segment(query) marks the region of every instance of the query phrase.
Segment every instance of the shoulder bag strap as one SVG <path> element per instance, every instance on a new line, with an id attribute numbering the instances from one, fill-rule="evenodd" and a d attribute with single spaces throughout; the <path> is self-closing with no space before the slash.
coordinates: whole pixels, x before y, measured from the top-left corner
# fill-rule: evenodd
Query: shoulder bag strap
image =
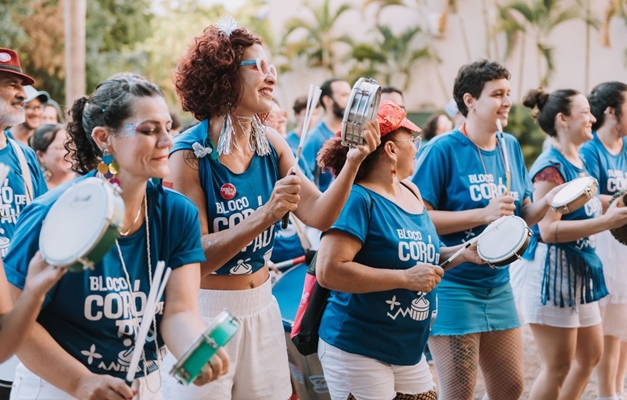
<path id="1" fill-rule="evenodd" d="M 18 143 L 16 143 L 13 139 L 7 138 L 8 141 L 12 147 L 18 159 L 20 166 L 22 177 L 24 181 L 26 192 L 26 201 L 28 205 L 33 199 L 33 189 L 31 176 L 29 167 L 24 154 Z"/>

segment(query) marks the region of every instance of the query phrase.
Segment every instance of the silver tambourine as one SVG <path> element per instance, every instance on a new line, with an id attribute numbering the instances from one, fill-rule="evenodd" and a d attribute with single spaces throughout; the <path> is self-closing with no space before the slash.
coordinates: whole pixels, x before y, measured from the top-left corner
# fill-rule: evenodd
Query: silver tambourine
<path id="1" fill-rule="evenodd" d="M 363 145 L 365 141 L 363 137 L 364 126 L 367 121 L 371 121 L 375 119 L 379 106 L 381 95 L 381 87 L 374 79 L 368 78 L 360 78 L 354 85 L 344 113 L 341 131 L 341 138 L 343 146 L 352 147 Z"/>

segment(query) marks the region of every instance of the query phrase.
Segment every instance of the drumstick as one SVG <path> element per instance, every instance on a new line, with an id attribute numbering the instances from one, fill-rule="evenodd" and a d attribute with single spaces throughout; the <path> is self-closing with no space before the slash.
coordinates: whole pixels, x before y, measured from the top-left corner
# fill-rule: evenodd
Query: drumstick
<path id="1" fill-rule="evenodd" d="M 299 160 L 301 155 L 305 137 L 312 117 L 313 111 L 317 108 L 321 93 L 321 89 L 317 86 L 310 84 L 306 110 L 298 148 L 296 154 L 294 165 L 292 169 L 292 175 L 295 175 Z M 281 228 L 286 230 L 289 220 L 289 212 L 284 215 L 281 224 Z"/>
<path id="2" fill-rule="evenodd" d="M 506 145 L 504 137 L 502 125 L 501 121 L 497 117 L 496 123 L 498 131 L 499 132 L 504 156 L 504 160 L 506 172 L 506 181 L 507 189 L 506 194 L 509 195 L 511 186 L 511 174 L 508 156 Z"/>
<path id="3" fill-rule="evenodd" d="M 157 303 L 164 290 L 172 268 L 167 268 L 162 281 L 162 277 L 165 266 L 164 261 L 158 261 L 155 272 L 145 308 L 145 310 L 139 330 L 136 337 L 135 344 L 131 359 L 126 376 L 126 383 L 130 386 L 132 385 L 141 354 L 142 354 L 147 334 L 153 320 Z"/>
<path id="4" fill-rule="evenodd" d="M 465 243 L 463 246 L 445 261 L 441 264 L 440 263 L 440 267 L 444 269 L 445 271 L 447 270 L 447 266 L 456 258 L 460 255 L 469 247 L 477 241 L 481 235 L 480 235 Z"/>

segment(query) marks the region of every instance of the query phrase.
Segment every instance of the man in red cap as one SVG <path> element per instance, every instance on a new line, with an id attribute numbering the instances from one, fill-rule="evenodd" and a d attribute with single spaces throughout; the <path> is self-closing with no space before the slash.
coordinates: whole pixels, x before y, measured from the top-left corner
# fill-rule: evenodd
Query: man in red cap
<path id="1" fill-rule="evenodd" d="M 0 256 L 4 257 L 7 253 L 17 220 L 23 208 L 33 199 L 46 191 L 46 185 L 35 154 L 30 148 L 7 137 L 5 131 L 7 127 L 23 123 L 25 118 L 24 104 L 27 97 L 23 85 L 30 85 L 34 83 L 34 79 L 23 73 L 17 53 L 13 50 L 0 47 L 0 190 L 2 194 L 0 198 Z M 41 260 L 41 256 L 36 255 L 31 264 L 28 281 L 25 286 L 30 286 L 28 297 L 22 294 L 13 307 L 9 293 L 9 288 L 2 265 L 0 262 L 0 326 L 0 362 L 7 360 L 28 335 L 33 326 L 46 293 L 63 274 L 62 270 L 50 268 Z M 13 358 L 6 363 L 0 365 L 0 398 L 7 398 L 17 359 Z"/>

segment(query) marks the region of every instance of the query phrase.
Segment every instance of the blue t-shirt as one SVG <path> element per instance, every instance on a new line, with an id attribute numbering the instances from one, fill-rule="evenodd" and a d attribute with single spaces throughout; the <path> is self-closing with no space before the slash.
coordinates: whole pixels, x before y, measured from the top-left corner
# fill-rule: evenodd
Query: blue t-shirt
<path id="1" fill-rule="evenodd" d="M 616 155 L 610 154 L 598 137 L 595 131 L 593 134 L 593 139 L 583 144 L 580 150 L 580 155 L 584 162 L 587 170 L 598 182 L 599 186 L 599 193 L 606 195 L 614 195 L 615 193 L 627 190 L 627 138 L 622 138 L 623 143 L 623 147 L 620 153 Z"/>
<path id="2" fill-rule="evenodd" d="M 134 349 L 135 328 L 130 308 L 134 303 L 139 326 L 150 289 L 147 254 L 146 223 L 137 232 L 129 237 L 120 237 L 118 241 L 131 284 L 131 291 L 115 244 L 106 254 L 103 260 L 95 265 L 95 269 L 77 273 L 68 272 L 46 295 L 38 321 L 63 349 L 86 366 L 91 372 L 124 378 Z M 148 181 L 147 192 L 152 272 L 159 260 L 165 261 L 167 267 L 175 269 L 187 264 L 205 261 L 200 242 L 200 228 L 197 208 L 187 198 L 176 192 L 156 186 Z M 24 286 L 29 262 L 39 247 L 39 235 L 45 215 L 58 197 L 71 185 L 85 178 L 78 178 L 49 192 L 32 203 L 25 209 L 18 223 L 11 247 L 4 263 L 9 282 L 21 290 Z M 151 326 L 144 349 L 147 373 L 158 370 L 154 332 Z M 164 293 L 157 307 L 156 322 L 159 327 L 163 311 Z M 144 376 L 144 360 L 140 359 L 137 377 Z M 163 356 L 165 350 L 163 339 L 157 331 L 158 343 Z M 197 281 L 189 282 L 190 287 L 199 285 L 200 276 Z"/>
<path id="3" fill-rule="evenodd" d="M 547 256 L 544 261 L 544 277 L 541 289 L 541 299 L 544 305 L 549 300 L 561 307 L 577 305 L 576 298 L 582 303 L 589 303 L 600 299 L 608 294 L 603 274 L 602 262 L 596 254 L 596 235 L 591 235 L 572 242 L 548 244 L 549 252 L 554 248 L 557 254 L 552 258 Z M 549 167 L 554 167 L 559 171 L 565 182 L 569 182 L 577 178 L 589 176 L 586 167 L 580 168 L 572 164 L 554 147 L 549 147 L 536 160 L 530 170 L 530 176 L 534 179 L 538 173 Z M 561 216 L 561 220 L 582 220 L 600 217 L 602 213 L 602 204 L 597 194 L 582 207 L 574 211 Z M 523 257 L 527 259 L 534 259 L 537 245 L 541 237 L 538 225 L 534 225 L 531 229 L 534 233 Z M 555 279 L 553 285 L 548 277 L 552 274 L 561 278 L 563 268 L 569 268 L 570 272 L 567 280 Z"/>
<path id="4" fill-rule="evenodd" d="M 435 291 L 425 293 L 396 288 L 390 291 L 356 294 L 331 291 L 319 331 L 320 338 L 339 349 L 394 365 L 416 365 L 420 360 L 428 338 L 432 323 L 437 313 L 437 299 Z M 390 269 L 408 269 L 421 262 L 437 265 L 439 261 L 439 239 L 427 212 L 416 214 L 409 213 L 387 199 L 356 184 L 352 188 L 349 198 L 338 219 L 331 228 L 347 232 L 361 241 L 362 247 L 353 260 L 373 268 Z"/>
<path id="5" fill-rule="evenodd" d="M 286 134 L 286 141 L 290 147 L 294 155 L 296 155 L 300 142 L 300 138 L 296 133 L 294 129 Z"/>
<path id="6" fill-rule="evenodd" d="M 247 170 L 240 174 L 232 172 L 219 161 L 215 147 L 208 136 L 208 120 L 205 120 L 185 132 L 174 137 L 174 143 L 170 154 L 180 150 L 191 150 L 195 142 L 215 150 L 209 155 L 199 158 L 199 175 L 201 186 L 206 196 L 208 225 L 210 233 L 222 231 L 236 226 L 257 209 L 268 202 L 276 183 L 279 179 L 278 154 L 270 142 L 271 153 L 265 156 L 260 156 L 255 153 Z M 232 275 L 251 274 L 264 267 L 270 259 L 273 247 L 276 224 L 272 224 L 250 243 L 214 273 L 222 275 Z"/>
<path id="7" fill-rule="evenodd" d="M 503 155 L 500 145 L 490 151 L 480 149 L 458 129 L 430 142 L 428 147 L 421 151 L 413 181 L 420 189 L 424 200 L 432 205 L 435 210 L 450 211 L 460 211 L 487 207 L 492 197 L 506 192 L 506 175 Z M 492 269 L 486 266 L 465 262 L 448 271 L 443 278 L 464 285 L 488 288 L 497 287 L 509 282 L 509 266 Z M 524 199 L 530 197 L 534 189 L 525 166 L 524 159 L 519 143 L 511 134 L 504 134 L 511 171 L 511 184 L 510 193 L 515 199 L 515 215 L 520 215 Z M 488 225 L 482 225 L 467 230 L 440 236 L 442 240 L 447 246 L 459 245 L 479 235 Z"/>
<path id="8" fill-rule="evenodd" d="M 1 183 L 0 210 L 0 254 L 2 257 L 6 256 L 13 236 L 15 231 L 18 218 L 27 203 L 27 191 L 20 164 L 16 153 L 11 144 L 7 141 L 7 146 L 0 151 L 0 162 L 8 166 L 11 170 L 5 181 Z M 45 193 L 48 189 L 38 161 L 34 151 L 21 143 L 14 141 L 22 150 L 29 168 L 33 190 L 32 197 L 34 199 Z"/>
<path id="9" fill-rule="evenodd" d="M 307 133 L 303 147 L 302 153 L 299 162 L 299 166 L 302 171 L 309 179 L 315 183 L 322 192 L 326 190 L 334 179 L 331 173 L 327 171 L 322 171 L 317 164 L 316 158 L 324 143 L 331 138 L 335 137 L 335 133 L 330 130 L 321 119 L 318 124 Z"/>
<path id="10" fill-rule="evenodd" d="M 294 259 L 305 254 L 305 250 L 302 245 L 295 225 L 290 221 L 286 229 L 282 229 L 279 222 L 276 224 L 275 229 L 276 234 L 271 257 L 271 261 L 275 263 Z"/>

